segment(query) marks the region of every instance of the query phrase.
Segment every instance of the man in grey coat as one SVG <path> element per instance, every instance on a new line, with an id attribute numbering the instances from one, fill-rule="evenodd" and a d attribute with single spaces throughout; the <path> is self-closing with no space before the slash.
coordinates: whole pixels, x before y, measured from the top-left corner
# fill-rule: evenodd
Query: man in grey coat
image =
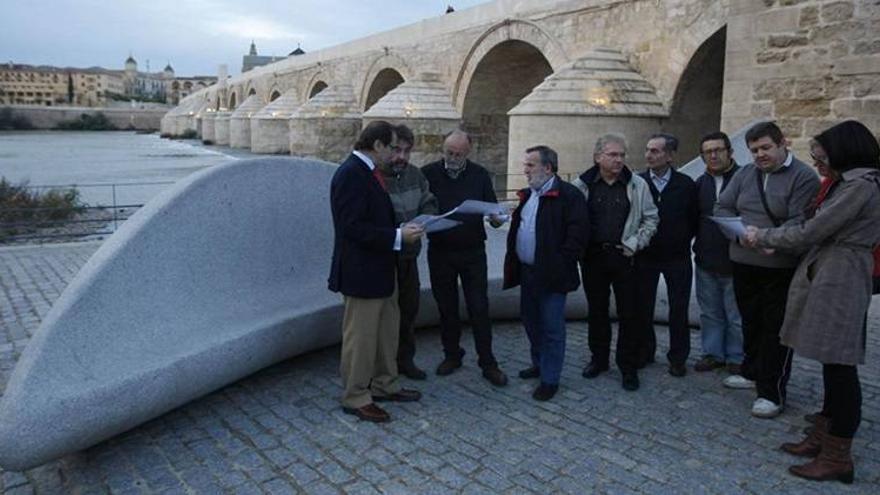
<path id="1" fill-rule="evenodd" d="M 733 268 L 734 293 L 741 313 L 745 354 L 740 375 L 732 375 L 724 380 L 724 385 L 733 388 L 757 388 L 757 396 L 752 408 L 752 415 L 762 418 L 773 418 L 782 412 L 791 365 L 792 351 L 780 343 L 779 334 L 784 318 L 788 290 L 801 253 L 793 250 L 756 250 L 743 246 L 738 241 L 730 243 L 729 253 Z M 773 122 L 764 122 L 756 125 L 747 132 L 745 138 L 754 160 L 735 175 L 720 196 L 715 211 L 717 216 L 741 217 L 744 224 L 764 228 L 794 225 L 804 221 L 804 213 L 817 193 L 820 184 L 816 175 L 809 166 L 797 159 L 788 151 L 782 131 Z"/>

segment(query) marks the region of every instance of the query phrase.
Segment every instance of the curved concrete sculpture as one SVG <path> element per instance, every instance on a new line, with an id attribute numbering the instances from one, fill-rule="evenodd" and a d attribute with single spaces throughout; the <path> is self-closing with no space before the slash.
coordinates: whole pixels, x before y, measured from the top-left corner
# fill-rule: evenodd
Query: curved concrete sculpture
<path id="1" fill-rule="evenodd" d="M 18 471 L 95 444 L 281 360 L 341 341 L 342 298 L 325 287 L 334 236 L 329 205 L 329 183 L 336 166 L 325 162 L 293 158 L 264 158 L 227 163 L 195 173 L 161 194 L 136 213 L 91 258 L 53 306 L 19 360 L 0 403 L 0 467 Z M 506 230 L 488 229 L 489 293 L 493 318 L 519 318 L 519 290 L 500 290 Z M 436 324 L 439 318 L 429 287 L 423 287 L 418 325 Z M 583 319 L 586 309 L 582 291 L 568 297 L 567 316 Z M 429 281 L 424 255 L 420 259 L 421 280 Z M 661 298 L 657 314 L 666 310 Z"/>

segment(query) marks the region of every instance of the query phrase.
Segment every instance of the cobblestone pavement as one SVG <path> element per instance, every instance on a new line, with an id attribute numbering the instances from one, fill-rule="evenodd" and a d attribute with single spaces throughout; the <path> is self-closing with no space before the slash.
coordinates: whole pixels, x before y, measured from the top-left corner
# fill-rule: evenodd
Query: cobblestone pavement
<path id="1" fill-rule="evenodd" d="M 662 362 L 666 330 L 658 327 L 658 362 L 641 372 L 642 388 L 633 394 L 622 391 L 616 369 L 588 382 L 579 375 L 586 356 L 585 323 L 571 322 L 561 391 L 550 403 L 537 403 L 529 397 L 535 382 L 516 379 L 516 371 L 527 366 L 526 339 L 518 322 L 497 323 L 495 345 L 501 365 L 512 377 L 509 387 L 496 389 L 480 378 L 468 334 L 463 345 L 469 350 L 464 368 L 446 378 L 430 375 L 427 382 L 406 384 L 423 390 L 422 402 L 388 406 L 394 420 L 386 425 L 359 423 L 339 408 L 338 347 L 321 350 L 280 363 L 94 447 L 22 473 L 0 471 L 0 491 L 10 494 L 44 493 L 579 493 L 880 493 L 880 375 L 878 365 L 880 310 L 875 302 L 870 328 L 868 365 L 860 367 L 864 394 L 863 422 L 854 446 L 857 468 L 855 485 L 804 482 L 787 474 L 786 466 L 799 460 L 775 450 L 779 443 L 798 438 L 803 414 L 816 409 L 822 388 L 818 364 L 796 359 L 786 413 L 776 420 L 754 419 L 748 413 L 754 393 L 721 388 L 722 373 L 690 373 L 684 378 L 671 378 Z M 73 245 L 0 249 L 0 390 L 4 388 L 12 367 L 48 307 L 98 245 Z M 419 332 L 417 362 L 431 370 L 441 359 L 438 331 L 428 328 Z M 693 360 L 699 352 L 698 333 L 693 333 Z"/>

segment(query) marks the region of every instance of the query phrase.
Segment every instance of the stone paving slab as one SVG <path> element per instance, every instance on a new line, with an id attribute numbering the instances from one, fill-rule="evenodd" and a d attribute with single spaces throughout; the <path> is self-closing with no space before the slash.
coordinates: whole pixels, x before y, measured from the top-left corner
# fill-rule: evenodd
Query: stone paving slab
<path id="1" fill-rule="evenodd" d="M 424 391 L 422 402 L 389 405 L 394 421 L 383 425 L 359 423 L 339 409 L 338 346 L 296 357 L 255 374 L 97 446 L 22 473 L 0 471 L 0 492 L 11 494 L 46 493 L 610 493 L 880 493 L 880 370 L 878 366 L 880 311 L 876 302 L 869 320 L 868 364 L 860 368 L 864 397 L 863 420 L 854 448 L 857 465 L 855 485 L 809 483 L 787 475 L 785 466 L 798 460 L 776 450 L 778 444 L 796 438 L 804 423 L 800 416 L 817 408 L 821 391 L 820 367 L 815 363 L 796 358 L 786 413 L 776 420 L 759 420 L 748 415 L 753 393 L 721 388 L 722 373 L 690 373 L 684 378 L 673 378 L 665 372 L 666 328 L 658 327 L 658 362 L 641 372 L 642 388 L 633 394 L 622 391 L 616 369 L 592 381 L 579 377 L 586 358 L 586 324 L 575 320 L 568 325 L 569 338 L 560 394 L 549 403 L 537 403 L 529 397 L 535 382 L 516 379 L 515 371 L 527 366 L 527 342 L 519 322 L 498 322 L 495 327 L 495 348 L 502 367 L 513 377 L 508 388 L 496 389 L 480 378 L 469 333 L 464 335 L 465 367 L 447 378 L 430 375 L 427 382 L 407 383 Z M 0 390 L 4 388 L 16 359 L 53 301 L 98 244 L 0 248 Z M 417 362 L 431 370 L 443 357 L 436 328 L 419 331 Z M 692 334 L 693 362 L 699 351 L 698 333 Z"/>

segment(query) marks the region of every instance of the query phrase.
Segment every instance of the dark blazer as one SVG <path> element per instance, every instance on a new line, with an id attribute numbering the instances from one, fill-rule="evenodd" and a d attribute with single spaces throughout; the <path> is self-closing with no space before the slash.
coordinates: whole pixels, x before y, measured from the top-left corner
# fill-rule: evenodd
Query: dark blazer
<path id="1" fill-rule="evenodd" d="M 543 289 L 550 292 L 564 293 L 576 290 L 580 283 L 577 266 L 578 261 L 588 243 L 589 229 L 589 216 L 586 200 L 580 190 L 556 176 L 552 187 L 539 198 L 536 223 L 535 269 L 539 276 L 539 280 Z M 532 192 L 529 187 L 518 191 L 520 202 L 514 212 L 507 240 L 507 250 L 505 258 L 503 288 L 508 289 L 520 285 L 520 271 L 521 265 L 516 250 L 517 233 L 521 223 L 521 211 Z"/>
<path id="2" fill-rule="evenodd" d="M 393 248 L 396 235 L 396 227 L 393 207 L 389 196 L 373 175 L 367 164 L 352 153 L 338 168 L 331 181 L 330 201 L 335 233 L 332 263 L 328 283 L 329 290 L 348 296 L 367 298 L 381 298 L 390 297 L 394 291 L 396 254 Z"/>
<path id="3" fill-rule="evenodd" d="M 699 208 L 697 200 L 697 190 L 694 181 L 685 174 L 672 170 L 669 181 L 661 193 L 656 187 L 650 176 L 650 172 L 646 170 L 639 174 L 648 184 L 651 193 L 659 212 L 659 222 L 656 233 L 652 238 L 647 248 L 640 252 L 638 256 L 658 261 L 669 261 L 685 257 L 689 259 L 691 252 L 691 242 L 696 234 L 699 217 Z"/>

